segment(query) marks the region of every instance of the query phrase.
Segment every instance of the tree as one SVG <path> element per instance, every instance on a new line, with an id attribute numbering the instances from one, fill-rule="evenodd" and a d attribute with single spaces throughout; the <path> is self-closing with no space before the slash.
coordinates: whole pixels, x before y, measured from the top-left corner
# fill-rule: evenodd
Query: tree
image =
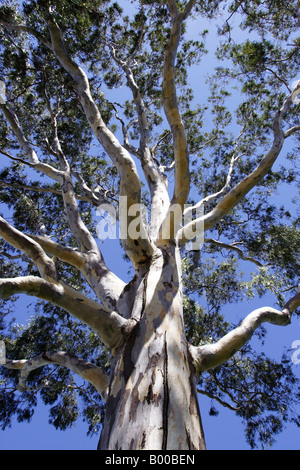
<path id="1" fill-rule="evenodd" d="M 299 82 L 295 81 L 300 52 L 298 37 L 299 11 L 296 1 L 253 0 L 237 1 L 158 1 L 122 2 L 79 0 L 7 0 L 0 10 L 1 40 L 1 82 L 5 89 L 1 96 L 1 154 L 12 163 L 1 170 L 1 202 L 7 206 L 0 220 L 2 317 L 6 328 L 1 334 L 7 353 L 0 398 L 2 427 L 9 425 L 15 413 L 20 421 L 31 420 L 38 392 L 46 404 L 52 405 L 49 421 L 62 430 L 76 421 L 80 397 L 90 433 L 102 427 L 99 449 L 205 449 L 197 393 L 204 393 L 236 412 L 245 423 L 247 439 L 253 448 L 258 441 L 267 446 L 288 420 L 300 425 L 300 418 L 292 411 L 298 396 L 298 382 L 286 357 L 279 364 L 250 347 L 253 335 L 262 341 L 266 331 L 263 324 L 288 325 L 300 304 L 298 286 L 299 221 L 291 199 L 297 195 L 292 186 L 297 180 L 295 151 L 292 146 L 299 138 Z M 125 282 L 112 272 L 105 261 L 95 222 L 102 210 L 114 216 L 131 279 Z M 189 88 L 189 70 L 197 65 L 202 80 L 206 56 L 205 42 L 214 23 L 218 29 L 217 63 L 208 82 L 208 94 Z M 246 309 L 246 299 L 262 295 L 271 291 L 275 307 L 261 307 L 246 316 L 238 326 L 230 325 L 221 312 L 226 305 L 241 302 Z M 34 297 L 33 316 L 24 328 L 8 318 L 20 294 Z M 273 203 L 270 196 L 282 185 L 288 185 L 290 200 Z M 242 262 L 253 266 L 254 271 L 241 278 Z M 197 38 L 188 34 L 195 23 L 198 29 Z"/>

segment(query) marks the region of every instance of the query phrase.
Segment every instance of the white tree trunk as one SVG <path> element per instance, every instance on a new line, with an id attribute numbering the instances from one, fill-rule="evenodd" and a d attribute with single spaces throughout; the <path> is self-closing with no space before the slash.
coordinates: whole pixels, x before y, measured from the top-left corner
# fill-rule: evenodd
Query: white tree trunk
<path id="1" fill-rule="evenodd" d="M 99 449 L 131 450 L 146 449 L 156 450 L 205 449 L 205 445 L 198 405 L 193 369 L 185 336 L 182 311 L 182 297 L 180 263 L 176 260 L 175 248 L 170 248 L 158 256 L 141 278 L 141 288 L 137 294 L 133 313 L 138 322 L 120 354 L 115 358 L 106 405 L 106 415 L 103 429 L 99 444 Z"/>

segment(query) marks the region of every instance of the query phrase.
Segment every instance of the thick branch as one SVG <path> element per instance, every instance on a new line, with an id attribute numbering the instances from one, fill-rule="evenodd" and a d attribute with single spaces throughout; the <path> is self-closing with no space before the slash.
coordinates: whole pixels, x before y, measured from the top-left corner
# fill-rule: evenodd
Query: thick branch
<path id="1" fill-rule="evenodd" d="M 191 355 L 198 375 L 202 372 L 215 367 L 227 361 L 250 340 L 256 330 L 262 323 L 267 322 L 276 325 L 284 326 L 290 324 L 292 312 L 300 305 L 300 294 L 299 292 L 285 304 L 284 308 L 280 311 L 270 307 L 263 307 L 255 310 L 246 317 L 239 326 L 227 334 L 217 342 L 213 344 L 209 344 L 198 347 L 190 346 Z"/>
<path id="2" fill-rule="evenodd" d="M 107 347 L 114 353 L 121 345 L 125 336 L 129 333 L 133 325 L 130 320 L 126 320 L 115 312 L 108 309 L 94 301 L 88 298 L 79 292 L 63 283 L 55 284 L 34 276 L 20 277 L 0 280 L 0 298 L 5 299 L 22 293 L 42 299 L 51 302 L 64 309 L 76 318 L 86 324 L 96 332 Z"/>
<path id="3" fill-rule="evenodd" d="M 75 87 L 83 109 L 94 133 L 100 143 L 118 169 L 120 177 L 120 196 L 127 196 L 127 210 L 135 204 L 139 204 L 141 200 L 141 184 L 135 164 L 128 152 L 120 144 L 118 140 L 105 124 L 97 106 L 94 101 L 91 94 L 88 80 L 85 73 L 69 55 L 65 47 L 61 30 L 53 19 L 54 18 L 48 18 L 48 27 L 50 32 L 52 45 L 51 49 L 62 66 L 73 78 Z M 144 261 L 153 254 L 153 248 L 144 232 L 143 236 L 137 240 L 133 240 L 129 237 L 123 239 L 124 246 L 135 267 L 139 267 L 139 263 Z M 128 226 L 134 218 L 128 217 Z"/>
<path id="4" fill-rule="evenodd" d="M 170 206 L 164 219 L 160 227 L 156 245 L 163 245 L 174 239 L 179 228 L 177 225 L 177 218 L 174 214 L 173 208 L 178 205 L 182 211 L 188 198 L 190 189 L 189 159 L 186 133 L 179 109 L 177 99 L 175 75 L 175 65 L 178 47 L 181 35 L 182 23 L 186 19 L 195 3 L 195 1 L 189 1 L 183 13 L 179 13 L 177 6 L 175 1 L 171 0 L 168 3 L 169 12 L 172 19 L 172 24 L 171 33 L 165 50 L 164 59 L 164 66 L 162 90 L 164 111 L 172 133 L 174 146 L 175 176 L 174 191 Z"/>
<path id="5" fill-rule="evenodd" d="M 81 271 L 85 262 L 85 258 L 83 254 L 77 250 L 73 248 L 64 246 L 52 240 L 48 237 L 37 235 L 29 234 L 25 234 L 39 244 L 47 254 L 54 256 L 70 265 L 75 267 Z"/>
<path id="6" fill-rule="evenodd" d="M 165 51 L 164 64 L 163 87 L 163 102 L 164 110 L 172 132 L 174 144 L 175 166 L 175 184 L 173 197 L 171 202 L 180 204 L 182 208 L 186 202 L 189 194 L 190 183 L 189 172 L 189 161 L 186 134 L 184 126 L 178 107 L 176 92 L 175 77 L 175 66 L 177 51 L 181 34 L 181 28 L 184 16 L 176 12 L 173 2 L 168 2 L 170 13 L 173 19 L 171 34 Z"/>
<path id="7" fill-rule="evenodd" d="M 93 256 L 90 254 L 86 255 L 70 247 L 63 246 L 47 237 L 29 234 L 28 236 L 41 245 L 45 252 L 79 269 L 102 303 L 106 307 L 114 310 L 118 300 L 125 287 L 125 283 L 108 269 L 102 256 L 101 252 Z"/>
<path id="8" fill-rule="evenodd" d="M 26 390 L 26 381 L 31 371 L 49 364 L 58 364 L 66 367 L 93 385 L 102 397 L 104 400 L 106 395 L 109 381 L 107 375 L 103 373 L 101 369 L 94 364 L 62 351 L 47 351 L 37 356 L 27 360 L 6 360 L 5 367 L 9 369 L 14 369 L 21 370 L 18 387 L 20 391 Z"/>

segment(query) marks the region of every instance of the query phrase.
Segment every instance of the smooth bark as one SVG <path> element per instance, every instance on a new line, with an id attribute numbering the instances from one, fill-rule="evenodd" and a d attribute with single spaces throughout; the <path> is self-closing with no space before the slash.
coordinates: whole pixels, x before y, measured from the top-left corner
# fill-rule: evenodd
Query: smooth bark
<path id="1" fill-rule="evenodd" d="M 213 344 L 209 344 L 198 347 L 190 346 L 190 350 L 198 376 L 202 372 L 213 368 L 227 361 L 250 340 L 254 333 L 261 324 L 267 322 L 275 325 L 284 326 L 290 324 L 293 311 L 300 306 L 300 294 L 299 292 L 289 300 L 281 311 L 275 309 L 270 307 L 263 307 L 255 310 L 246 317 L 239 326 L 227 334 L 217 342 Z"/>

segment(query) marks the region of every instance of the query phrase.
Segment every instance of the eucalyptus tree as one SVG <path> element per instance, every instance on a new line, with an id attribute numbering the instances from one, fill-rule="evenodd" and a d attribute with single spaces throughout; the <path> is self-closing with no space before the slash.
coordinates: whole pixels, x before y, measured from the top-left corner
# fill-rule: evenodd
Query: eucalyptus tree
<path id="1" fill-rule="evenodd" d="M 31 419 L 39 396 L 50 406 L 50 423 L 63 430 L 75 421 L 81 408 L 90 433 L 102 430 L 98 449 L 206 449 L 197 394 L 202 393 L 236 412 L 244 422 L 250 446 L 269 444 L 287 421 L 300 422 L 293 408 L 298 396 L 298 382 L 287 357 L 279 363 L 250 347 L 253 334 L 261 341 L 267 331 L 263 323 L 287 326 L 300 303 L 298 280 L 299 232 L 296 199 L 297 161 L 294 145 L 299 137 L 299 83 L 297 77 L 299 58 L 299 10 L 296 0 L 195 1 L 162 1 L 7 0 L 0 7 L 1 61 L 1 154 L 4 162 L 1 171 L 1 319 L 4 323 L 1 338 L 5 344 L 7 356 L 2 368 L 0 419 L 4 430 L 15 414 L 19 421 Z M 105 234 L 96 229 L 102 209 L 114 216 L 123 256 L 120 261 L 129 269 L 126 280 L 109 268 L 114 252 L 104 256 Z M 236 327 L 223 317 L 223 309 L 240 303 L 243 321 Z M 271 292 L 273 305 L 247 312 L 247 299 L 260 297 Z M 30 308 L 31 317 L 22 327 L 13 316 L 20 309 Z M 287 197 L 270 198 L 280 188 L 288 188 Z M 36 300 L 25 308 L 26 295 Z M 240 273 L 247 265 L 247 276 Z"/>

